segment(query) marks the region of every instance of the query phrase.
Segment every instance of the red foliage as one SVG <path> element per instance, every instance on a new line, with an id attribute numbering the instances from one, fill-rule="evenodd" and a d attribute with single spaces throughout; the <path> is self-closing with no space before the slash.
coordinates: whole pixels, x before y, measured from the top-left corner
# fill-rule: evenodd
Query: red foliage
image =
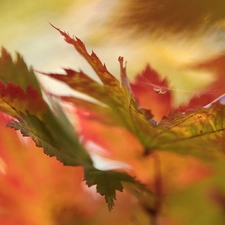
<path id="1" fill-rule="evenodd" d="M 207 87 L 203 88 L 207 90 L 200 91 L 186 104 L 181 105 L 177 108 L 173 108 L 173 89 L 170 88 L 166 79 L 160 79 L 160 75 L 148 65 L 146 67 L 140 74 L 138 74 L 135 80 L 131 85 L 132 90 L 139 101 L 140 105 L 144 108 L 149 109 L 153 112 L 154 117 L 157 121 L 161 121 L 162 117 L 167 115 L 173 110 L 178 110 L 184 112 L 191 109 L 195 109 L 206 106 L 220 96 L 225 92 L 225 88 L 224 83 L 220 81 L 223 80 L 225 63 L 225 56 L 221 56 L 217 58 L 203 63 L 195 66 L 195 69 L 202 69 L 213 70 L 217 75 L 216 80 Z"/>
<path id="2" fill-rule="evenodd" d="M 41 117 L 45 113 L 47 109 L 47 105 L 40 94 L 33 86 L 29 85 L 27 88 L 26 92 L 19 86 L 14 84 L 11 82 L 8 83 L 7 88 L 1 81 L 0 83 L 0 100 L 1 104 L 0 107 L 3 112 L 7 113 L 12 116 L 18 116 L 20 112 L 21 113 L 25 113 L 27 112 L 35 114 L 40 116 Z"/>
<path id="3" fill-rule="evenodd" d="M 139 102 L 142 107 L 147 109 L 151 109 L 155 119 L 159 121 L 160 121 L 162 117 L 168 115 L 171 109 L 171 103 L 172 99 L 171 92 L 168 87 L 167 80 L 165 79 L 160 79 L 160 78 L 156 71 L 155 71 L 149 66 L 147 66 L 144 71 L 136 77 L 135 82 L 131 84 L 132 91 L 133 91 Z M 161 94 L 156 92 L 158 91 L 156 90 L 161 90 L 162 92 Z"/>

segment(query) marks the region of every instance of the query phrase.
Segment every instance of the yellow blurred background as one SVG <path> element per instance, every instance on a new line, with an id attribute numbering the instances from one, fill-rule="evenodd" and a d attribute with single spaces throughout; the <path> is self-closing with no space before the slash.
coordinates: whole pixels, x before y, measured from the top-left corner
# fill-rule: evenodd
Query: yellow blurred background
<path id="1" fill-rule="evenodd" d="M 51 23 L 64 31 L 69 32 L 71 36 L 76 36 L 87 42 L 88 36 L 94 31 L 91 30 L 91 23 L 99 12 L 98 9 L 98 0 L 93 1 L 69 0 L 64 1 L 60 0 L 34 1 L 36 2 L 25 0 L 20 1 L 14 0 L 2 0 L 0 3 L 0 25 L 1 29 L 0 42 L 0 46 L 4 46 L 12 55 L 16 51 L 20 53 L 24 58 L 27 64 L 37 70 L 48 72 L 63 72 L 62 68 L 82 69 L 95 78 L 95 75 L 88 64 L 78 55 L 71 45 L 68 45 L 63 39 L 60 34 L 48 24 Z M 46 89 L 58 93 L 68 93 L 69 89 L 62 85 L 43 76 L 39 76 Z M 114 61 L 117 66 L 117 56 L 112 59 L 111 52 L 104 50 L 104 55 L 110 55 L 109 60 Z M 86 43 L 87 46 L 90 51 L 93 49 L 91 45 Z"/>
<path id="2" fill-rule="evenodd" d="M 113 1 L 104 0 L 77 0 L 73 1 L 51 0 L 33 2 L 26 0 L 19 1 L 13 0 L 1 0 L 0 5 L 0 25 L 1 29 L 0 44 L 12 52 L 17 51 L 21 53 L 28 65 L 32 65 L 34 69 L 49 72 L 62 71 L 61 67 L 85 70 L 91 76 L 97 78 L 90 68 L 71 46 L 65 43 L 57 32 L 48 24 L 49 22 L 72 35 L 77 36 L 85 43 L 89 51 L 94 50 L 102 61 L 115 76 L 119 77 L 119 67 L 117 58 L 123 55 L 128 62 L 128 75 L 131 79 L 149 63 L 163 77 L 167 77 L 170 85 L 174 92 L 174 105 L 188 101 L 191 96 L 208 85 L 216 79 L 213 72 L 201 69 L 193 69 L 193 65 L 218 56 L 224 51 L 224 21 L 220 19 L 225 13 L 221 10 L 223 3 L 219 0 L 210 8 L 211 1 L 196 3 L 192 1 L 183 6 L 175 0 L 165 2 L 167 9 L 160 10 L 161 5 L 157 6 L 153 1 L 140 1 L 140 7 L 138 1 L 127 0 L 122 2 L 117 0 Z M 41 76 L 46 89 L 63 92 L 64 88 L 59 84 Z M 214 9 L 217 20 L 208 27 L 203 23 L 209 22 Z M 185 18 L 189 16 L 192 27 L 196 18 L 197 29 L 189 31 L 189 25 Z M 158 14 L 158 21 L 149 16 L 149 22 L 144 13 L 151 12 Z M 200 13 L 206 12 L 205 17 L 198 22 L 198 9 Z M 171 31 L 178 23 L 180 31 Z M 117 29 L 122 22 L 122 29 Z"/>

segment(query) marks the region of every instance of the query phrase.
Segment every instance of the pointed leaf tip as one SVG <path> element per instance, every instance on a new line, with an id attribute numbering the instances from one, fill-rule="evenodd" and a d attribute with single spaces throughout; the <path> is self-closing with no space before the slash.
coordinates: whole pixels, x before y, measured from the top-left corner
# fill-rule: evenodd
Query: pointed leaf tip
<path id="1" fill-rule="evenodd" d="M 0 81 L 1 81 L 6 85 L 10 82 L 11 82 L 19 86 L 20 86 L 25 92 L 29 84 L 30 85 L 31 85 L 37 89 L 40 94 L 41 94 L 41 89 L 40 91 L 39 83 L 36 77 L 32 68 L 28 68 L 28 67 L 23 59 L 23 57 L 18 53 L 16 53 L 16 60 L 13 60 L 12 56 L 10 54 L 6 49 L 2 47 L 1 51 L 0 62 L 0 71 L 1 69 L 0 76 Z"/>

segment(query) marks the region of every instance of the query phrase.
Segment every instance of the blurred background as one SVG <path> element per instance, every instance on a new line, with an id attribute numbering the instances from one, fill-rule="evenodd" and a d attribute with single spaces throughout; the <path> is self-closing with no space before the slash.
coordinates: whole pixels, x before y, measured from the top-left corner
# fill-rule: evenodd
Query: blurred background
<path id="1" fill-rule="evenodd" d="M 78 55 L 72 46 L 67 44 L 56 30 L 50 26 L 50 23 L 73 36 L 80 38 L 86 45 L 89 51 L 94 50 L 101 59 L 116 76 L 119 76 L 119 70 L 118 57 L 125 54 L 119 46 L 123 46 L 114 41 L 112 45 L 111 40 L 113 37 L 106 39 L 106 29 L 102 25 L 104 20 L 107 16 L 107 12 L 113 4 L 109 1 L 95 0 L 91 1 L 73 0 L 68 0 L 64 1 L 60 0 L 55 1 L 51 0 L 34 2 L 23 0 L 22 1 L 12 0 L 9 1 L 3 0 L 0 3 L 0 10 L 1 14 L 0 23 L 1 28 L 0 45 L 3 46 L 12 54 L 16 51 L 22 55 L 28 65 L 32 65 L 34 69 L 46 72 L 63 72 L 62 68 L 82 69 L 96 79 L 96 77 L 89 65 Z M 59 93 L 65 92 L 68 93 L 68 89 L 64 86 L 43 76 L 38 76 L 42 80 L 44 86 L 49 90 Z M 103 43 L 107 43 L 108 47 L 103 47 Z M 124 45 L 125 50 L 128 47 Z"/>
<path id="2" fill-rule="evenodd" d="M 157 71 L 161 78 L 167 78 L 173 93 L 174 105 L 186 102 L 192 96 L 208 86 L 217 79 L 215 72 L 216 68 L 195 68 L 200 64 L 207 62 L 223 55 L 225 47 L 224 22 L 225 13 L 223 0 L 192 1 L 166 0 L 155 1 L 135 0 L 118 1 L 100 0 L 84 1 L 80 0 L 54 1 L 48 0 L 34 3 L 29 1 L 1 0 L 0 5 L 1 16 L 0 20 L 1 30 L 0 45 L 8 49 L 12 53 L 17 50 L 22 54 L 28 64 L 39 70 L 47 72 L 62 71 L 61 67 L 77 69 L 81 68 L 92 76 L 97 78 L 90 68 L 74 50 L 72 46 L 66 44 L 60 34 L 50 26 L 49 22 L 70 34 L 79 37 L 86 45 L 89 51 L 94 50 L 99 57 L 107 66 L 110 72 L 119 78 L 119 68 L 117 58 L 123 55 L 128 62 L 128 75 L 131 80 L 149 64 Z M 56 83 L 40 76 L 47 89 L 53 89 L 51 84 Z M 145 83 L 152 90 L 152 83 L 147 81 Z M 64 90 L 59 86 L 55 87 L 60 91 Z"/>
<path id="3" fill-rule="evenodd" d="M 67 31 L 71 34 L 83 38 L 87 35 L 87 21 L 90 17 L 91 12 L 90 7 L 94 7 L 91 3 L 81 8 L 82 1 L 77 0 L 75 1 L 63 1 L 59 0 L 55 1 L 51 0 L 34 2 L 24 0 L 20 1 L 15 0 L 9 1 L 4 0 L 0 2 L 0 8 L 1 16 L 0 21 L 1 29 L 0 45 L 5 47 L 12 54 L 16 51 L 20 53 L 24 58 L 27 64 L 37 70 L 48 72 L 62 71 L 62 67 L 67 68 L 71 67 L 75 69 L 82 68 L 84 63 L 73 48 L 73 47 L 65 43 L 59 33 L 48 24 L 51 23 L 63 30 Z M 61 86 L 53 86 L 59 84 L 53 81 L 50 82 L 47 78 L 41 77 L 46 88 L 53 91 L 57 89 L 58 93 L 62 90 Z"/>

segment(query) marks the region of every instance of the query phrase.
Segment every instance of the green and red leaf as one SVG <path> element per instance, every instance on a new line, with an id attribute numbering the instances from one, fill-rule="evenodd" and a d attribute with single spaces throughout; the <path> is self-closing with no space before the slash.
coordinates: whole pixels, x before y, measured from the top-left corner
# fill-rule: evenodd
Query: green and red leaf
<path id="1" fill-rule="evenodd" d="M 83 56 L 92 67 L 101 80 L 107 90 L 107 91 L 110 95 L 112 91 L 114 94 L 118 92 L 119 94 L 121 91 L 120 86 L 120 82 L 110 73 L 109 72 L 104 64 L 102 64 L 102 63 L 97 56 L 92 50 L 92 53 L 90 54 L 88 53 L 84 44 L 80 39 L 76 38 L 71 38 L 68 34 L 64 32 L 52 25 L 55 29 L 59 31 L 62 36 L 64 36 L 66 42 L 73 45 L 76 50 Z M 112 96 L 115 97 L 117 96 Z"/>
<path id="2" fill-rule="evenodd" d="M 217 156 L 219 153 L 224 151 L 225 121 L 224 123 L 225 110 L 225 106 L 218 101 L 218 102 L 212 104 L 207 107 L 194 110 L 193 111 L 184 113 L 176 112 L 172 114 L 167 118 L 165 117 L 161 122 L 158 127 L 160 132 L 157 138 L 158 140 L 156 145 L 158 150 L 170 150 L 178 153 L 193 154 L 201 155 L 203 157 L 208 157 Z"/>
<path id="3" fill-rule="evenodd" d="M 66 165 L 84 165 L 82 166 L 92 165 L 92 162 L 89 156 L 80 143 L 74 129 L 66 118 L 61 108 L 52 103 L 57 112 L 52 112 L 50 108 L 44 100 L 39 90 L 39 84 L 38 84 L 34 73 L 32 69 L 28 70 L 26 65 L 18 53 L 16 62 L 13 62 L 11 57 L 7 51 L 3 49 L 1 58 L 0 59 L 1 72 L 0 77 L 0 110 L 5 113 L 15 118 L 15 119 L 7 124 L 7 126 L 21 131 L 23 136 L 30 136 L 34 141 L 38 147 L 42 147 L 44 149 L 45 153 L 51 156 L 56 156 L 56 158 Z M 33 83 L 36 87 L 32 86 Z"/>
<path id="4" fill-rule="evenodd" d="M 27 65 L 26 64 L 20 54 L 16 53 L 16 59 L 14 62 L 11 56 L 7 51 L 5 48 L 2 48 L 0 60 L 0 80 L 7 86 L 9 82 L 13 82 L 14 84 L 19 86 L 25 91 L 26 91 L 28 86 L 32 86 L 37 89 L 37 90 L 41 95 L 41 90 L 37 79 L 32 68 L 28 69 Z"/>
<path id="5" fill-rule="evenodd" d="M 109 108 L 110 114 L 114 115 L 115 119 L 115 125 L 121 126 L 125 128 L 138 137 L 138 138 L 146 148 L 151 141 L 153 135 L 148 135 L 155 133 L 154 127 L 150 121 L 151 115 L 147 110 L 140 108 L 138 103 L 135 97 L 130 94 L 126 86 L 121 85 L 119 81 L 111 74 L 108 71 L 105 65 L 103 65 L 96 55 L 93 53 L 90 55 L 87 51 L 85 46 L 81 40 L 72 38 L 69 35 L 57 28 L 56 28 L 65 39 L 68 43 L 72 44 L 75 48 L 87 61 L 93 68 L 98 76 L 101 80 L 103 84 L 100 84 L 90 78 L 82 72 L 78 72 L 70 70 L 66 70 L 66 75 L 58 74 L 44 74 L 49 76 L 55 79 L 60 80 L 64 82 L 75 90 L 79 91 L 92 97 L 102 102 Z M 121 64 L 121 74 L 124 74 L 125 68 L 122 64 L 123 64 L 123 60 L 121 56 L 119 59 Z M 92 115 L 94 108 L 90 110 L 90 106 L 88 110 Z M 83 105 L 87 106 L 88 103 Z M 101 123 L 101 120 L 97 121 Z"/>
<path id="6" fill-rule="evenodd" d="M 28 112 L 35 115 L 41 119 L 44 117 L 48 110 L 48 109 L 47 105 L 38 91 L 33 86 L 29 85 L 28 86 L 26 91 L 25 91 L 19 86 L 11 82 L 8 83 L 6 87 L 1 81 L 0 83 L 0 107 L 1 111 L 6 113 L 14 117 L 21 117 L 21 114 L 25 114 Z"/>

